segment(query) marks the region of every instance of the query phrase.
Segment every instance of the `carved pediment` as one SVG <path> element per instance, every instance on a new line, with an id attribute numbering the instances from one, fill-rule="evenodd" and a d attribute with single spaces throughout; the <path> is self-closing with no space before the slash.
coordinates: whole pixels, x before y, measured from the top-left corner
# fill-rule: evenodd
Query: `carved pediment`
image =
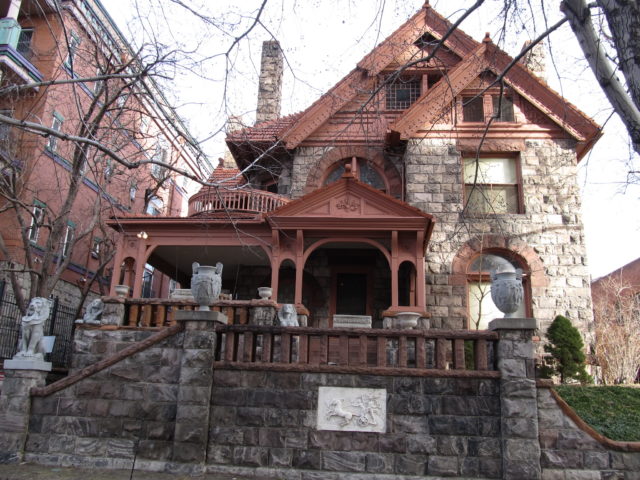
<path id="1" fill-rule="evenodd" d="M 384 219 L 395 218 L 426 218 L 431 219 L 431 215 L 394 198 L 353 178 L 343 178 L 338 181 L 308 194 L 270 213 L 267 217 L 276 219 L 291 218 L 311 218 L 349 219 L 376 218 Z"/>

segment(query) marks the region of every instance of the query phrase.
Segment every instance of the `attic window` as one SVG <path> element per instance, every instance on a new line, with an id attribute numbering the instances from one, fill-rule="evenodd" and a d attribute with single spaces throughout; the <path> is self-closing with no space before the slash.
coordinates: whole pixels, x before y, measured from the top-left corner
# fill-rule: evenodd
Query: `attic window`
<path id="1" fill-rule="evenodd" d="M 406 109 L 414 103 L 419 98 L 421 91 L 421 76 L 406 76 L 398 77 L 391 81 L 392 76 L 388 77 L 385 91 L 386 95 L 386 110 L 402 110 Z"/>
<path id="2" fill-rule="evenodd" d="M 513 101 L 511 97 L 505 96 L 503 95 L 501 101 L 499 95 L 492 96 L 493 108 L 494 115 L 496 115 L 495 121 L 504 122 L 514 122 L 514 112 Z M 499 115 L 498 112 L 499 108 L 500 110 Z"/>
<path id="3" fill-rule="evenodd" d="M 477 96 L 475 97 L 463 97 L 462 101 L 463 117 L 464 122 L 484 122 L 483 96 Z"/>
<path id="4" fill-rule="evenodd" d="M 493 117 L 494 122 L 515 122 L 513 97 L 507 95 L 491 94 L 479 95 L 473 96 L 471 95 L 462 97 L 462 117 L 464 122 L 484 123 L 488 118 Z"/>

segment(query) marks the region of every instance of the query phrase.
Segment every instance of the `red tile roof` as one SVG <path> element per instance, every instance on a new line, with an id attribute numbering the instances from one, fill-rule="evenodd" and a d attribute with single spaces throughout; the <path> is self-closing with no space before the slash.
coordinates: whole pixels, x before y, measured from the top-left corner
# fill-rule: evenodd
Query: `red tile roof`
<path id="1" fill-rule="evenodd" d="M 234 187 L 242 185 L 246 182 L 239 169 L 235 168 L 226 168 L 219 166 L 215 169 L 214 169 L 208 180 L 209 183 L 221 184 L 225 187 Z"/>
<path id="2" fill-rule="evenodd" d="M 262 122 L 254 126 L 245 128 L 231 133 L 227 136 L 227 142 L 233 143 L 254 142 L 272 142 L 277 140 L 301 117 L 304 112 L 298 112 L 287 116 L 272 120 Z"/>

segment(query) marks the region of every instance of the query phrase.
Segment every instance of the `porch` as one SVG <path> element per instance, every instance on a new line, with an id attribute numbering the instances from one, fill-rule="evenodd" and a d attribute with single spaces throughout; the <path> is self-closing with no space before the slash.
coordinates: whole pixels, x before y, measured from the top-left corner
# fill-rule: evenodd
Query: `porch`
<path id="1" fill-rule="evenodd" d="M 191 217 L 124 217 L 112 220 L 111 225 L 122 233 L 115 260 L 111 294 L 115 295 L 115 285 L 124 284 L 130 287 L 134 298 L 141 298 L 147 268 L 156 269 L 185 288 L 189 287 L 193 261 L 207 266 L 223 263 L 222 287 L 235 301 L 255 299 L 257 287 L 272 287 L 274 300 L 310 310 L 309 326 L 331 328 L 335 314 L 372 316 L 373 327 L 382 327 L 384 318 L 402 312 L 415 312 L 427 319 L 425 288 L 425 252 L 434 224 L 433 217 L 362 183 L 346 172 L 342 179 L 286 204 L 278 195 L 255 191 L 222 191 L 205 189 L 191 199 Z M 242 217 L 235 216 L 234 211 L 242 211 Z"/>

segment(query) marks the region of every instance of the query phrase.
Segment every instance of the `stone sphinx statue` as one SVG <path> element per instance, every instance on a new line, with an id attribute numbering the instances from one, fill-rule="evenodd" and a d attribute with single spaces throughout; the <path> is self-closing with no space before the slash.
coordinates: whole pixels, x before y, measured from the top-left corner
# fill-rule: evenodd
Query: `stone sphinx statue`
<path id="1" fill-rule="evenodd" d="M 293 304 L 283 304 L 277 314 L 278 325 L 283 326 L 299 326 L 298 317 L 296 309 Z"/>
<path id="2" fill-rule="evenodd" d="M 20 351 L 16 354 L 15 358 L 31 358 L 39 360 L 43 360 L 45 351 L 42 342 L 44 331 L 44 324 L 49 316 L 51 304 L 48 299 L 41 297 L 33 297 L 30 302 L 25 316 L 22 317 L 21 328 L 21 336 Z"/>
<path id="3" fill-rule="evenodd" d="M 101 325 L 101 318 L 104 309 L 104 305 L 101 299 L 94 299 L 89 305 L 86 309 L 85 313 L 82 319 L 78 319 L 74 322 L 77 324 Z"/>

